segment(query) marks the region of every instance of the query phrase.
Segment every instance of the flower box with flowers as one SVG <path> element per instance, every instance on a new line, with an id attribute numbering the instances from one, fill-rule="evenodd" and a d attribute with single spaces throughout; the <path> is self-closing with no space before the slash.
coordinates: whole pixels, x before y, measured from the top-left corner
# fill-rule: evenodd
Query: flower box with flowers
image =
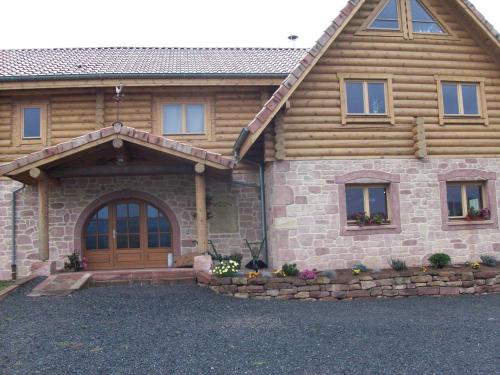
<path id="1" fill-rule="evenodd" d="M 354 223 L 360 227 L 367 226 L 375 226 L 386 225 L 391 223 L 390 221 L 384 213 L 377 213 L 368 215 L 364 212 L 360 212 L 352 215 L 347 220 Z"/>
<path id="2" fill-rule="evenodd" d="M 491 219 L 491 211 L 487 208 L 479 209 L 481 210 L 474 208 L 470 208 L 468 214 L 465 218 L 465 220 L 470 221 L 486 221 Z"/>

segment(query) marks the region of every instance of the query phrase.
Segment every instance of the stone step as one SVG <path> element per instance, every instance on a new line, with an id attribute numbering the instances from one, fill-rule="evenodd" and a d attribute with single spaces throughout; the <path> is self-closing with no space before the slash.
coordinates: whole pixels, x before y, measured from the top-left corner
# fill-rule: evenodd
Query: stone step
<path id="1" fill-rule="evenodd" d="M 193 269 L 179 268 L 167 268 L 165 269 L 148 269 L 126 270 L 95 271 L 72 273 L 68 273 L 58 274 L 50 276 L 36 287 L 32 291 L 28 296 L 32 297 L 49 296 L 63 296 L 68 295 L 74 291 L 82 288 L 85 286 L 105 286 L 128 285 L 175 285 L 196 284 L 196 277 Z"/>
<path id="2" fill-rule="evenodd" d="M 74 291 L 83 288 L 89 281 L 92 276 L 88 271 L 84 273 L 75 273 L 59 274 L 50 276 L 45 280 L 34 288 L 28 295 L 29 297 L 52 296 L 63 296 L 68 295 Z"/>

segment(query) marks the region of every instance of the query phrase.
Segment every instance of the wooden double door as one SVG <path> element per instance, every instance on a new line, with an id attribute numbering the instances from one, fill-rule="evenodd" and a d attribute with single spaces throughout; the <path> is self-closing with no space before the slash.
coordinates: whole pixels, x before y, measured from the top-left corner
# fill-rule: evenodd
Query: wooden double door
<path id="1" fill-rule="evenodd" d="M 141 200 L 124 200 L 110 203 L 100 208 L 90 216 L 84 228 L 83 239 L 83 253 L 89 270 L 139 268 L 167 267 L 168 254 L 173 253 L 172 242 L 172 228 L 167 216 L 152 204 Z"/>

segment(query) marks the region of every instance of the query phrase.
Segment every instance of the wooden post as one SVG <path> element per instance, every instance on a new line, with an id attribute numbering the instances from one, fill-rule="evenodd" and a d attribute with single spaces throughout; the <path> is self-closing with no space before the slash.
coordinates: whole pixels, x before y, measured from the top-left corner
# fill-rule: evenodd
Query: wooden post
<path id="1" fill-rule="evenodd" d="M 200 254 L 208 252 L 208 226 L 207 221 L 206 198 L 205 165 L 201 164 L 195 164 L 195 178 L 196 200 L 197 235 L 198 249 Z"/>
<path id="2" fill-rule="evenodd" d="M 30 176 L 38 182 L 38 216 L 39 245 L 39 254 L 40 260 L 45 261 L 49 259 L 49 183 L 49 179 L 45 173 L 37 167 L 30 170 Z"/>

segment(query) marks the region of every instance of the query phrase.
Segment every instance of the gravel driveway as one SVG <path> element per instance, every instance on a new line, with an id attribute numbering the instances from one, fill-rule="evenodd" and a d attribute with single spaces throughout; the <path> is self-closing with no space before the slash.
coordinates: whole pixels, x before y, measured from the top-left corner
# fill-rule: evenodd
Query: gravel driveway
<path id="1" fill-rule="evenodd" d="M 190 286 L 146 286 L 95 288 L 84 290 L 67 297 L 50 297 L 31 299 L 25 296 L 32 287 L 33 283 L 20 289 L 0 304 L 0 370 L 2 374 L 263 374 L 420 374 L 500 374 L 500 295 L 451 298 L 420 298 L 347 302 L 251 301 L 219 296 L 206 289 Z"/>

